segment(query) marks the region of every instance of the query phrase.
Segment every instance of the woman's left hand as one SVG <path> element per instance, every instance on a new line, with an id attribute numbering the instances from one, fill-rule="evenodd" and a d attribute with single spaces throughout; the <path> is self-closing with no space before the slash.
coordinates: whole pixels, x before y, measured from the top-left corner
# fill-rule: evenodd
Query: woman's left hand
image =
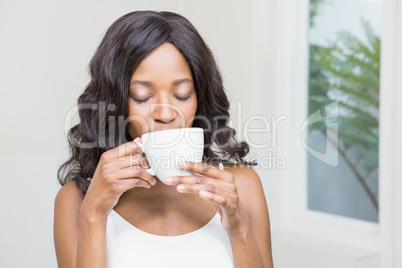
<path id="1" fill-rule="evenodd" d="M 217 209 L 221 217 L 221 223 L 224 230 L 229 234 L 239 234 L 246 228 L 249 226 L 249 219 L 241 204 L 235 183 L 233 174 L 227 171 L 219 169 L 213 166 L 203 163 L 192 162 L 188 161 L 179 166 L 181 169 L 194 172 L 196 174 L 192 176 L 180 176 L 168 178 L 165 180 L 165 184 L 170 185 L 177 185 L 178 192 L 183 193 L 198 193 L 200 197 L 211 202 Z"/>

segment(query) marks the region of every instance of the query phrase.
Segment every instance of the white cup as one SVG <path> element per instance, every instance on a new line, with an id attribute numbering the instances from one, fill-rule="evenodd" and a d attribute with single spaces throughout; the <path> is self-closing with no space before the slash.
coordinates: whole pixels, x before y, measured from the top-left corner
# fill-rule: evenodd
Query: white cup
<path id="1" fill-rule="evenodd" d="M 180 128 L 178 129 L 172 129 L 147 133 L 141 136 L 142 142 L 139 146 L 145 155 L 150 167 L 151 168 L 146 170 L 152 175 L 158 177 L 163 183 L 167 177 L 178 176 L 185 176 L 194 175 L 194 173 L 178 168 L 178 163 L 185 161 L 200 162 L 202 161 L 204 145 L 204 134 L 202 128 Z"/>

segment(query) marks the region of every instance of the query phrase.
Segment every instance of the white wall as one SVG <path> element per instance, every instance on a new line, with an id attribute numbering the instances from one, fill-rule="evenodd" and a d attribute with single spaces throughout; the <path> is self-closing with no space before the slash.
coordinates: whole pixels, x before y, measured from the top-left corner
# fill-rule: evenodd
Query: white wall
<path id="1" fill-rule="evenodd" d="M 0 145 L 0 166 L 2 182 L 0 193 L 1 226 L 0 231 L 0 267 L 57 267 L 53 245 L 53 201 L 59 187 L 56 178 L 56 171 L 68 153 L 66 139 L 64 132 L 64 119 L 69 109 L 76 104 L 77 98 L 88 82 L 87 66 L 92 55 L 108 26 L 119 17 L 133 10 L 145 9 L 171 10 L 183 13 L 183 1 L 70 1 L 66 2 L 42 0 L 38 1 L 0 1 L 0 92 L 1 96 L 0 115 L 1 120 Z"/>

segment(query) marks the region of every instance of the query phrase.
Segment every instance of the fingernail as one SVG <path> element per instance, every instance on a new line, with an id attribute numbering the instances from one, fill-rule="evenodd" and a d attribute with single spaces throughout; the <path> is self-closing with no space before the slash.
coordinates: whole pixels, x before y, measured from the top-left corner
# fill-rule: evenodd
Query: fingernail
<path id="1" fill-rule="evenodd" d="M 134 142 L 138 143 L 140 140 L 140 138 L 138 136 L 135 140 L 134 138 Z"/>
<path id="2" fill-rule="evenodd" d="M 165 179 L 165 183 L 172 183 L 173 182 L 173 178 L 169 177 Z"/>
<path id="3" fill-rule="evenodd" d="M 178 191 L 183 191 L 185 187 L 183 186 L 185 185 L 179 185 L 177 188 Z"/>
<path id="4" fill-rule="evenodd" d="M 201 191 L 199 193 L 204 196 L 209 196 L 207 192 L 203 190 L 199 190 Z"/>
<path id="5" fill-rule="evenodd" d="M 157 181 L 156 180 L 154 177 L 154 185 L 155 185 Z"/>

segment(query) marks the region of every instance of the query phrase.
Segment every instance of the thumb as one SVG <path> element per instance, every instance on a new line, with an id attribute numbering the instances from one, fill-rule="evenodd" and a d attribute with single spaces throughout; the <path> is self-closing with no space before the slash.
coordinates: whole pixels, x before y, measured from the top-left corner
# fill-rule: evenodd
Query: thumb
<path id="1" fill-rule="evenodd" d="M 142 144 L 142 141 L 140 137 L 136 137 L 138 138 L 134 139 L 134 142 L 138 144 Z"/>

